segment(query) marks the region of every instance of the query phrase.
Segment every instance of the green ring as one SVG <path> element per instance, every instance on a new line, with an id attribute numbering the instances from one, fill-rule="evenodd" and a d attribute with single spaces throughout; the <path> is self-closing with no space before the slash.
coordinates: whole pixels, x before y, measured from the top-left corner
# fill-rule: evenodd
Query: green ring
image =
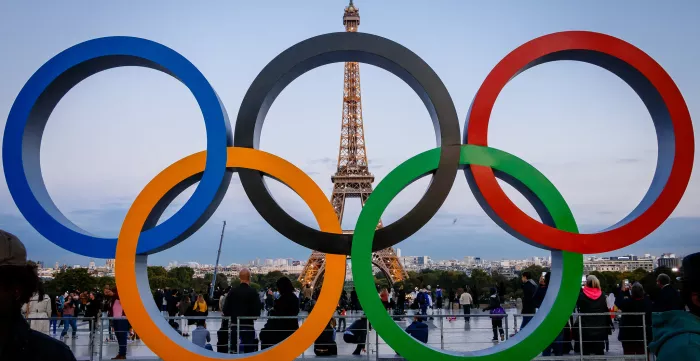
<path id="1" fill-rule="evenodd" d="M 365 204 L 359 217 L 353 237 L 351 253 L 353 278 L 358 296 L 369 321 L 390 347 L 408 360 L 443 360 L 447 361 L 480 360 L 529 360 L 535 357 L 554 340 L 566 323 L 573 311 L 580 291 L 580 282 L 583 271 L 583 254 L 554 250 L 552 254 L 554 264 L 549 288 L 541 309 L 525 328 L 505 342 L 487 349 L 460 353 L 435 349 L 416 340 L 395 323 L 386 311 L 376 291 L 372 270 L 372 245 L 376 226 L 387 206 L 400 191 L 417 179 L 436 170 L 440 159 L 440 148 L 436 148 L 417 155 L 406 161 L 389 173 L 376 188 Z M 550 181 L 536 169 L 524 161 L 508 153 L 493 148 L 470 145 L 461 145 L 460 166 L 471 164 L 490 167 L 510 175 L 528 187 L 542 202 L 550 214 L 557 228 L 569 232 L 578 233 L 577 225 L 569 208 L 562 196 Z"/>

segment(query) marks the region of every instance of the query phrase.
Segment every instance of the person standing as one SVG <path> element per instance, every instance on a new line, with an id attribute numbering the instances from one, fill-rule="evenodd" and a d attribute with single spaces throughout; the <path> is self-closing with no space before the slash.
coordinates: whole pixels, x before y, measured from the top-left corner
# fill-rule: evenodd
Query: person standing
<path id="1" fill-rule="evenodd" d="M 465 322 L 469 322 L 470 321 L 470 317 L 466 315 L 470 315 L 473 302 L 473 299 L 468 289 L 462 293 L 459 298 L 459 303 L 460 305 L 463 309 L 463 311 Z"/>
<path id="2" fill-rule="evenodd" d="M 259 297 L 256 291 L 250 287 L 251 272 L 246 268 L 242 268 L 239 273 L 240 285 L 236 288 L 232 289 L 226 297 L 223 311 L 223 315 L 231 318 L 231 337 L 235 337 L 240 333 L 240 338 L 231 343 L 236 346 L 236 352 L 250 353 L 258 351 L 258 346 L 255 339 L 254 318 L 239 319 L 239 317 L 259 317 L 261 307 Z M 240 330 L 237 328 L 240 323 Z"/>
<path id="3" fill-rule="evenodd" d="M 397 293 L 397 302 L 398 314 L 400 315 L 404 315 L 405 313 L 406 294 L 403 285 L 401 285 Z"/>
<path id="4" fill-rule="evenodd" d="M 275 345 L 283 341 L 298 329 L 299 322 L 297 318 L 270 318 L 260 332 L 261 349 L 265 349 Z M 280 293 L 280 297 L 276 300 L 272 309 L 270 310 L 269 315 L 273 317 L 291 317 L 298 316 L 299 312 L 299 301 L 297 297 L 294 293 L 294 289 L 290 279 L 284 276 L 277 280 L 276 285 Z"/>
<path id="5" fill-rule="evenodd" d="M 302 304 L 303 302 L 302 308 L 305 310 L 310 312 L 310 306 L 313 295 L 313 290 L 311 287 L 310 283 L 307 283 L 303 289 L 302 294 Z"/>
<path id="6" fill-rule="evenodd" d="M 63 307 L 63 314 L 62 319 L 64 323 L 64 328 L 60 336 L 62 338 L 66 337 L 69 327 L 72 328 L 72 338 L 77 340 L 77 327 L 76 314 L 77 304 L 73 297 L 73 293 L 70 293 L 68 297 L 65 299 Z"/>
<path id="7" fill-rule="evenodd" d="M 441 313 L 443 306 L 443 291 L 438 284 L 437 287 L 435 291 L 436 302 L 436 306 L 437 308 L 440 312 Z"/>
<path id="8" fill-rule="evenodd" d="M 109 291 L 110 299 L 108 303 L 108 317 L 114 318 L 112 322 L 116 339 L 118 343 L 118 353 L 116 357 L 112 358 L 113 360 L 126 359 L 127 347 L 127 340 L 130 327 L 125 315 L 120 299 L 117 287 L 115 286 Z"/>
<path id="9" fill-rule="evenodd" d="M 90 292 L 88 295 L 88 299 L 85 306 L 86 310 L 85 311 L 85 317 L 90 319 L 89 322 L 89 329 L 91 333 L 96 327 L 98 321 L 98 317 L 100 313 L 101 304 L 101 300 L 96 298 L 95 292 Z"/>
<path id="10" fill-rule="evenodd" d="M 529 323 L 536 311 L 535 301 L 535 297 L 538 287 L 537 283 L 532 279 L 532 274 L 528 271 L 523 272 L 521 277 L 523 294 L 523 309 L 522 307 L 523 320 L 521 326 L 521 330 Z"/>
<path id="11" fill-rule="evenodd" d="M 58 312 L 57 304 L 58 300 L 58 298 L 54 296 L 51 301 L 51 314 L 50 327 L 52 331 L 52 335 L 55 336 L 57 332 L 58 318 L 59 320 L 60 315 Z"/>
<path id="12" fill-rule="evenodd" d="M 683 290 L 681 298 L 688 308 L 690 312 L 675 310 L 652 315 L 653 340 L 650 344 L 650 349 L 656 356 L 656 361 L 696 360 L 700 360 L 700 253 L 694 253 L 683 258 L 682 267 L 682 278 Z"/>
<path id="13" fill-rule="evenodd" d="M 449 313 L 453 313 L 454 312 L 453 309 L 454 309 L 453 305 L 457 299 L 454 288 L 450 288 L 448 295 L 448 305 Z"/>
<path id="14" fill-rule="evenodd" d="M 355 312 L 359 310 L 359 301 L 355 287 L 354 286 L 350 294 L 351 308 L 352 311 Z"/>
<path id="15" fill-rule="evenodd" d="M 501 306 L 500 297 L 495 286 L 490 289 L 489 305 L 483 309 L 484 312 L 488 311 L 492 314 L 491 318 L 492 324 L 493 337 L 492 341 L 498 342 L 498 337 L 500 333 L 500 340 L 504 342 L 505 334 L 503 328 L 503 317 L 505 316 L 505 312 Z"/>
<path id="16" fill-rule="evenodd" d="M 384 307 L 387 311 L 390 309 L 389 297 L 389 293 L 386 288 L 382 288 L 382 290 L 379 295 L 379 296 Z"/>
<path id="17" fill-rule="evenodd" d="M 582 334 L 580 338 L 583 342 L 582 346 L 576 338 L 576 343 L 583 355 L 604 355 L 605 347 L 605 343 L 611 330 L 612 324 L 607 306 L 606 298 L 600 287 L 600 283 L 597 277 L 590 274 L 587 278 L 586 283 L 579 296 L 577 303 L 577 307 L 580 313 L 595 313 L 604 315 L 581 315 L 577 321 L 581 323 Z"/>
<path id="18" fill-rule="evenodd" d="M 37 293 L 40 281 L 36 266 L 27 263 L 26 250 L 23 244 L 16 236 L 0 230 L 0 283 L 0 360 L 45 361 L 76 361 L 74 356 L 67 345 L 29 327 L 22 314 L 22 305 L 29 302 L 33 294 Z"/>
<path id="19" fill-rule="evenodd" d="M 47 334 L 49 333 L 50 325 L 49 318 L 52 313 L 52 302 L 49 296 L 44 293 L 44 288 L 42 283 L 39 283 L 37 292 L 32 296 L 29 302 L 23 305 L 22 312 L 26 319 L 30 320 L 30 329 Z M 41 318 L 40 320 L 32 320 L 30 319 Z"/>
<path id="20" fill-rule="evenodd" d="M 185 338 L 189 336 L 188 330 L 189 326 L 186 317 L 192 305 L 190 301 L 189 296 L 185 296 L 177 303 L 178 311 L 178 315 L 180 318 L 180 330 Z"/>
<path id="21" fill-rule="evenodd" d="M 633 284 L 630 289 L 629 284 L 624 284 L 622 288 L 618 290 L 615 299 L 615 305 L 622 312 L 622 316 L 620 320 L 618 339 L 622 345 L 624 355 L 644 355 L 647 347 L 652 335 L 651 320 L 652 303 L 645 295 L 643 286 L 638 282 Z M 627 313 L 644 313 L 644 316 L 636 315 L 624 315 Z M 645 332 L 647 339 L 645 344 Z"/>
<path id="22" fill-rule="evenodd" d="M 661 289 L 655 302 L 653 302 L 653 312 L 664 312 L 676 310 L 683 311 L 685 310 L 685 308 L 679 292 L 670 284 L 671 280 L 669 276 L 663 273 L 662 273 L 657 276 L 657 286 Z"/>

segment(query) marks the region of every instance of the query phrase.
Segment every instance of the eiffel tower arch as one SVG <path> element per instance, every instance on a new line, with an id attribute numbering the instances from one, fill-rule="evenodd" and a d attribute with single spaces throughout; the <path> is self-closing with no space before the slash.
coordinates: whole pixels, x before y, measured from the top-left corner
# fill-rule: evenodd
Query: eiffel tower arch
<path id="1" fill-rule="evenodd" d="M 331 178 L 333 185 L 331 201 L 339 221 L 342 225 L 345 203 L 348 198 L 359 198 L 363 207 L 373 189 L 374 176 L 369 172 L 363 125 L 359 63 L 355 62 L 346 62 L 344 68 L 343 107 L 337 171 Z M 379 268 L 391 283 L 397 282 L 407 278 L 407 274 L 392 247 L 373 253 L 373 264 Z M 325 253 L 313 251 L 298 279 L 304 284 L 310 283 L 313 287 L 322 278 L 325 268 Z M 343 22 L 347 32 L 356 32 L 360 22 L 359 9 L 351 2 L 345 9 Z M 382 228 L 381 219 L 376 228 Z M 353 233 L 345 230 L 344 233 Z"/>

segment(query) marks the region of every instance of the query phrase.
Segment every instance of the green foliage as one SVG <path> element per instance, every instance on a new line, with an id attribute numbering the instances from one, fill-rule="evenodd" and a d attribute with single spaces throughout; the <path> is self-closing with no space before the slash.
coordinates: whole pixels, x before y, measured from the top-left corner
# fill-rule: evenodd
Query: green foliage
<path id="1" fill-rule="evenodd" d="M 94 290 L 97 284 L 97 279 L 93 277 L 89 274 L 87 269 L 81 268 L 76 269 L 66 269 L 56 273 L 53 280 L 46 282 L 45 287 L 48 294 L 59 294 L 68 291 L 78 290 L 83 291 L 90 290 Z"/>
<path id="2" fill-rule="evenodd" d="M 170 269 L 167 273 L 167 277 L 174 279 L 177 283 L 177 288 L 193 288 L 193 282 L 194 270 L 189 267 L 177 267 Z"/>

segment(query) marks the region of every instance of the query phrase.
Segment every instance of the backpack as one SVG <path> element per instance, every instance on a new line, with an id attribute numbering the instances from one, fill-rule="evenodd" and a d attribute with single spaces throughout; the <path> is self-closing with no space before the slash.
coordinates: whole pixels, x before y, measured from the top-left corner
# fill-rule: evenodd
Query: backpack
<path id="1" fill-rule="evenodd" d="M 423 305 L 427 303 L 427 298 L 425 294 L 426 293 L 421 292 L 417 295 L 416 299 L 419 305 Z"/>

